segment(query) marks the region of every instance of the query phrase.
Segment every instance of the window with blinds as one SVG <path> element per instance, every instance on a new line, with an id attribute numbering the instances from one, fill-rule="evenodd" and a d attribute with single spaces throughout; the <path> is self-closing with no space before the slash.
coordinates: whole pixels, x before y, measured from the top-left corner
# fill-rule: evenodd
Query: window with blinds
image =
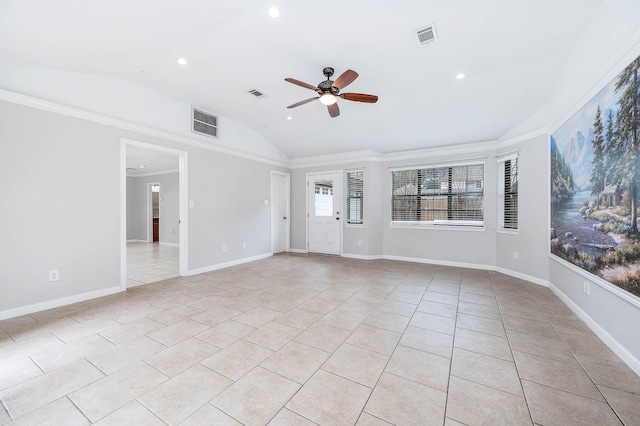
<path id="1" fill-rule="evenodd" d="M 347 171 L 347 224 L 363 224 L 363 181 L 364 173 L 361 169 L 357 171 Z"/>
<path id="2" fill-rule="evenodd" d="M 517 156 L 512 156 L 498 159 L 499 184 L 498 193 L 498 229 L 507 229 L 518 230 L 518 160 Z"/>
<path id="3" fill-rule="evenodd" d="M 408 224 L 433 224 L 483 226 L 484 184 L 484 163 L 478 164 L 456 165 L 437 167 L 423 167 L 415 169 L 404 169 L 392 170 L 392 222 Z"/>

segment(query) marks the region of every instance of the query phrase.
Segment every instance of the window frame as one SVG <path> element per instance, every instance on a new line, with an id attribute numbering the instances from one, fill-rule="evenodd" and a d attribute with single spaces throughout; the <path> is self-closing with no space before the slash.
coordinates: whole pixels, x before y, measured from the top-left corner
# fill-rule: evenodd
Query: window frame
<path id="1" fill-rule="evenodd" d="M 345 170 L 346 176 L 345 180 L 346 184 L 345 198 L 346 202 L 345 206 L 346 214 L 345 226 L 352 227 L 364 227 L 364 190 L 365 172 L 364 168 L 360 168 L 354 169 Z M 361 173 L 361 179 L 360 196 L 351 197 L 351 179 L 350 174 Z M 359 210 L 360 216 L 359 221 L 352 221 L 351 215 L 350 202 L 351 199 L 359 199 Z"/>
<path id="2" fill-rule="evenodd" d="M 390 180 L 390 228 L 397 228 L 433 229 L 454 230 L 485 231 L 486 197 L 485 191 L 486 187 L 486 162 L 480 159 L 456 162 L 424 164 L 400 167 L 391 167 L 389 176 Z M 394 173 L 396 172 L 416 170 L 416 172 L 428 170 L 433 170 L 437 176 L 436 169 L 448 169 L 447 174 L 447 185 L 446 192 L 438 195 L 447 198 L 447 220 L 435 219 L 430 221 L 394 220 Z M 462 220 L 450 219 L 458 209 L 452 207 L 453 205 L 452 200 L 457 197 L 462 196 L 462 198 L 468 195 L 477 197 L 479 194 L 481 198 L 481 206 L 479 209 L 482 216 L 482 220 Z M 468 167 L 471 166 L 479 166 L 482 168 L 481 187 L 480 191 L 468 191 L 470 179 L 468 173 L 464 179 L 466 191 L 454 191 L 455 185 L 452 179 L 454 168 Z M 422 188 L 421 194 L 414 194 L 419 199 L 429 195 L 424 193 Z M 437 195 L 434 190 L 433 200 L 435 201 Z"/>
<path id="3" fill-rule="evenodd" d="M 498 172 L 497 213 L 497 224 L 496 228 L 497 232 L 511 234 L 518 234 L 520 229 L 519 210 L 519 197 L 520 161 L 518 152 L 513 152 L 497 157 Z M 509 209 L 507 209 L 506 199 L 507 193 L 512 194 L 512 200 L 511 204 L 515 204 L 515 215 L 515 227 L 505 227 L 505 218 L 508 210 L 512 213 L 513 206 Z M 513 161 L 515 161 L 515 192 L 511 186 L 512 191 L 507 191 L 507 185 L 506 178 L 507 172 L 506 168 L 508 163 L 510 168 L 509 173 L 510 177 L 513 177 L 513 168 L 512 170 Z"/>

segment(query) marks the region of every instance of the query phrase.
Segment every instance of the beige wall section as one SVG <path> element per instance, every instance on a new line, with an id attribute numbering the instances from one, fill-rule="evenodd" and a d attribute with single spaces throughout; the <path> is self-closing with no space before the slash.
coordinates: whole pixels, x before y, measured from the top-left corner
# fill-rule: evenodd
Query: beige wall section
<path id="1" fill-rule="evenodd" d="M 270 207 L 263 204 L 270 198 L 270 171 L 287 169 L 87 121 L 0 100 L 0 181 L 5 182 L 0 220 L 3 224 L 3 237 L 0 241 L 0 270 L 3 276 L 0 288 L 0 317 L 6 317 L 32 306 L 42 307 L 49 303 L 118 290 L 120 283 L 121 232 L 120 227 L 121 138 L 164 146 L 188 152 L 188 198 L 194 201 L 194 207 L 189 209 L 189 271 L 200 270 L 270 254 Z M 60 269 L 60 281 L 48 283 L 48 270 Z M 222 245 L 227 245 L 227 253 L 222 252 Z"/>
<path id="2" fill-rule="evenodd" d="M 548 215 L 549 179 L 548 175 L 549 139 L 548 135 L 542 135 L 515 145 L 499 150 L 498 155 L 518 151 L 518 188 L 519 198 L 518 221 L 518 231 L 517 235 L 496 232 L 496 266 L 515 273 L 535 278 L 541 283 L 547 283 L 549 271 L 548 260 Z M 513 260 L 513 252 L 518 252 L 518 260 Z M 497 178 L 492 185 L 497 186 Z"/>
<path id="3" fill-rule="evenodd" d="M 149 224 L 147 220 L 147 201 L 148 183 L 160 183 L 160 199 L 159 243 L 179 244 L 179 174 L 175 172 L 148 176 L 136 177 L 127 177 L 127 240 L 134 240 L 147 241 Z M 176 156 L 175 163 L 178 168 L 178 157 Z"/>
<path id="4" fill-rule="evenodd" d="M 383 177 L 383 207 L 382 211 L 383 253 L 384 257 L 415 259 L 420 259 L 447 264 L 459 264 L 491 268 L 495 266 L 495 237 L 497 186 L 493 184 L 497 179 L 497 166 L 493 157 L 493 150 L 466 155 L 422 157 L 400 162 L 401 161 L 388 162 L 384 164 Z M 429 165 L 435 163 L 450 164 L 471 162 L 485 162 L 484 209 L 484 230 L 459 227 L 454 230 L 448 227 L 400 228 L 391 226 L 391 169 L 396 167 Z"/>
<path id="5" fill-rule="evenodd" d="M 363 258 L 380 257 L 382 252 L 380 195 L 381 175 L 381 163 L 367 162 L 340 164 L 327 167 L 317 167 L 293 169 L 291 173 L 291 246 L 292 250 L 307 251 L 306 232 L 306 193 L 307 189 L 306 178 L 308 173 L 316 173 L 330 171 L 341 171 L 343 175 L 344 198 L 342 202 L 344 210 L 346 206 L 346 170 L 364 170 L 364 192 L 363 225 L 347 225 L 345 211 L 341 217 L 343 228 L 343 255 Z M 362 240 L 362 247 L 358 244 Z"/>
<path id="6" fill-rule="evenodd" d="M 0 240 L 0 270 L 3 276 L 0 288 L 0 312 L 33 304 L 119 286 L 120 282 L 120 157 L 119 138 L 115 131 L 93 123 L 5 102 L 0 102 L 0 180 L 3 184 L 3 196 L 0 221 L 3 225 L 3 236 Z M 58 282 L 48 282 L 48 271 L 58 269 L 60 278 Z"/>

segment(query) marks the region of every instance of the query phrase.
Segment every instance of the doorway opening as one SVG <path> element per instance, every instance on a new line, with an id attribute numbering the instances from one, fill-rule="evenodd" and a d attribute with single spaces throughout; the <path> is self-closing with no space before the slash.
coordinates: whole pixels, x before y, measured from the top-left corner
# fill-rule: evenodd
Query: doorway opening
<path id="1" fill-rule="evenodd" d="M 147 242 L 159 243 L 160 239 L 160 183 L 157 182 L 147 184 L 148 188 L 147 192 L 148 196 L 147 198 L 150 203 L 150 209 L 148 202 L 147 226 L 148 230 L 147 235 L 151 234 L 151 238 L 147 237 Z M 149 227 L 151 228 L 149 233 Z"/>
<path id="2" fill-rule="evenodd" d="M 121 287 L 126 288 L 162 280 L 176 276 L 187 275 L 187 236 L 188 231 L 187 214 L 188 203 L 187 196 L 187 153 L 183 151 L 121 138 L 121 160 L 122 164 L 121 191 Z"/>
<path id="3" fill-rule="evenodd" d="M 342 201 L 342 173 L 337 171 L 314 174 L 307 174 L 307 240 L 308 252 L 313 253 L 341 255 L 342 251 L 342 227 L 341 223 Z"/>

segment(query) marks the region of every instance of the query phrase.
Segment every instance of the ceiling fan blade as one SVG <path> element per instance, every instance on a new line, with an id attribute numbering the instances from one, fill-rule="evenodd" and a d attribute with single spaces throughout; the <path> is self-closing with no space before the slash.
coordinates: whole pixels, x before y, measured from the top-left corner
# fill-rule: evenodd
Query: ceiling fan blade
<path id="1" fill-rule="evenodd" d="M 327 106 L 328 110 L 329 113 L 331 117 L 336 117 L 340 115 L 340 111 L 337 103 L 333 103 L 335 104 L 329 105 Z"/>
<path id="2" fill-rule="evenodd" d="M 307 103 L 311 102 L 311 101 L 319 99 L 319 95 L 318 97 L 314 97 L 298 102 L 291 105 L 286 108 L 294 108 Z"/>
<path id="3" fill-rule="evenodd" d="M 317 87 L 292 78 L 285 78 L 285 81 L 303 87 L 315 91 L 319 89 Z"/>
<path id="4" fill-rule="evenodd" d="M 333 86 L 338 89 L 342 89 L 352 83 L 359 76 L 357 72 L 349 69 L 343 73 L 334 81 Z"/>
<path id="5" fill-rule="evenodd" d="M 373 103 L 377 102 L 379 96 L 367 94 L 353 93 L 345 93 L 338 95 L 342 98 L 346 100 L 353 101 L 368 103 Z"/>

